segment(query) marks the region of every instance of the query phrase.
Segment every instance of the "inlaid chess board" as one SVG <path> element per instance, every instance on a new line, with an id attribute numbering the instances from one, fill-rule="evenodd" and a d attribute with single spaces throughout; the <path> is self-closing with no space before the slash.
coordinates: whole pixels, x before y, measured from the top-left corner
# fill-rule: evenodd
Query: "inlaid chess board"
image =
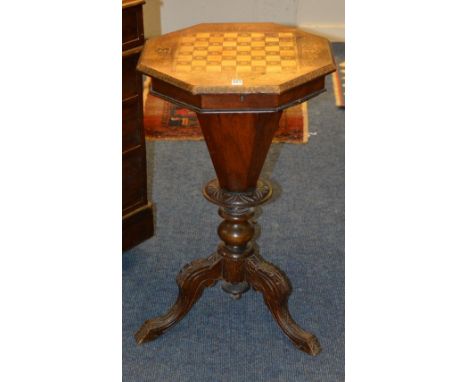
<path id="1" fill-rule="evenodd" d="M 138 70 L 156 79 L 161 80 L 193 94 L 252 94 L 257 93 L 278 94 L 336 70 L 328 41 L 324 38 L 307 33 L 296 28 L 270 23 L 211 23 L 197 25 L 150 39 L 146 43 L 138 65 Z"/>
<path id="2" fill-rule="evenodd" d="M 273 32 L 269 33 L 255 32 L 221 32 L 217 33 L 203 32 L 181 37 L 174 61 L 175 70 L 179 72 L 222 72 L 245 73 L 250 72 L 263 73 L 296 72 L 297 68 L 297 50 L 294 33 L 288 32 Z"/>

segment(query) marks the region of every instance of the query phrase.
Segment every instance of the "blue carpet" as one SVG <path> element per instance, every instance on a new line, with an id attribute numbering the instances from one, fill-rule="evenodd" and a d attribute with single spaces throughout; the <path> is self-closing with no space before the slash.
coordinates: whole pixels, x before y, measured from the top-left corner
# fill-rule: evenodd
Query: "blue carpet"
<path id="1" fill-rule="evenodd" d="M 127 382 L 164 381 L 216 382 L 275 381 L 344 381 L 344 111 L 336 108 L 330 79 L 327 78 L 327 92 L 312 100 L 309 105 L 309 131 L 312 135 L 307 145 L 272 144 L 262 175 L 273 183 L 275 195 L 271 201 L 262 207 L 259 219 L 261 234 L 257 240 L 263 257 L 279 266 L 289 276 L 294 290 L 289 300 L 290 313 L 303 328 L 315 332 L 324 350 L 315 358 L 296 349 L 279 328 L 264 304 L 260 293 L 249 291 L 236 302 L 220 289 L 220 283 L 207 290 L 185 318 L 157 340 L 143 345 L 136 345 L 132 335 L 145 320 L 164 313 L 175 301 L 177 294 L 175 276 L 184 264 L 198 257 L 205 257 L 214 251 L 218 243 L 216 232 L 220 219 L 217 214 L 217 208 L 202 197 L 201 190 L 205 182 L 216 177 L 204 142 L 147 142 L 150 191 L 151 199 L 157 204 L 157 220 L 156 235 L 123 255 L 123 380 Z M 344 60 L 344 44 L 333 44 L 337 62 Z"/>

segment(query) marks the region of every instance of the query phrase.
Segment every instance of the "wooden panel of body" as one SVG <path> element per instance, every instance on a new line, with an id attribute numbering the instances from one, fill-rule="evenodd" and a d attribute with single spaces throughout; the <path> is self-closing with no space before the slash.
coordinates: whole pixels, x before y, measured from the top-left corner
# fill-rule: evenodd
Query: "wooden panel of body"
<path id="1" fill-rule="evenodd" d="M 122 162 L 122 177 L 123 245 L 124 250 L 131 248 L 146 239 L 152 236 L 154 231 L 152 205 L 148 202 L 147 193 L 146 150 L 142 123 L 143 119 L 142 79 L 140 74 L 135 70 L 144 42 L 142 8 L 144 1 L 132 0 L 125 0 L 121 3 L 123 7 L 122 20 L 122 44 L 123 48 L 122 57 L 122 149 L 123 153 Z"/>

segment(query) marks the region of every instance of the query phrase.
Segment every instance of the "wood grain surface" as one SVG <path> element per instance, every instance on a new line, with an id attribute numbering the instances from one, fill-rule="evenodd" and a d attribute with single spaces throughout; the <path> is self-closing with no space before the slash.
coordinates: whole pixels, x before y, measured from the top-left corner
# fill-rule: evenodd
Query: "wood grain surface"
<path id="1" fill-rule="evenodd" d="M 145 45 L 138 67 L 140 71 L 150 76 L 167 82 L 193 94 L 256 93 L 270 93 L 277 94 L 335 71 L 335 64 L 328 40 L 295 28 L 271 23 L 214 23 L 198 25 L 148 40 Z"/>

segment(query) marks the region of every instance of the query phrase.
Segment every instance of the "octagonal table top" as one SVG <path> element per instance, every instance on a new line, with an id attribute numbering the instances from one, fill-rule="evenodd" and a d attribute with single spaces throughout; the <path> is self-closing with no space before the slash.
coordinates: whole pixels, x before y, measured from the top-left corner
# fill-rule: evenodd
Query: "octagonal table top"
<path id="1" fill-rule="evenodd" d="M 140 57 L 138 70 L 152 77 L 166 82 L 192 94 L 223 94 L 230 93 L 243 94 L 260 93 L 279 94 L 310 81 L 323 77 L 335 70 L 335 63 L 328 40 L 295 28 L 272 23 L 208 23 L 197 25 L 148 40 Z"/>

